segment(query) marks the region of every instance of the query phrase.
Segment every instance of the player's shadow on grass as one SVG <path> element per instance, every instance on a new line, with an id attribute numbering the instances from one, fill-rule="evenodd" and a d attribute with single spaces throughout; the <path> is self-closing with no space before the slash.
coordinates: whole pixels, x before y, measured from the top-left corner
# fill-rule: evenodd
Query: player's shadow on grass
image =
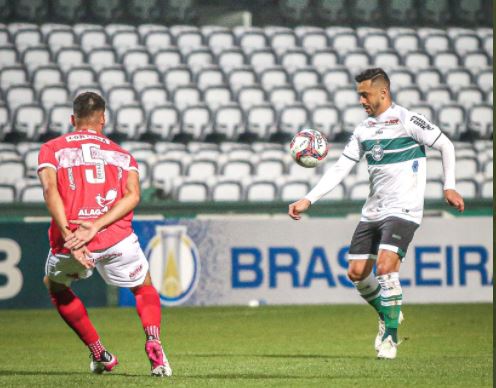
<path id="1" fill-rule="evenodd" d="M 216 353 L 212 354 L 206 353 L 187 353 L 182 356 L 189 357 L 245 357 L 268 358 L 276 358 L 305 359 L 370 359 L 370 356 L 357 356 L 335 355 L 304 354 L 244 354 L 233 354 L 229 353 L 223 354 Z M 181 354 L 176 354 L 176 356 L 181 356 Z"/>
<path id="2" fill-rule="evenodd" d="M 0 377 L 5 376 L 17 376 L 15 375 L 24 376 L 74 376 L 78 375 L 93 376 L 97 376 L 89 372 L 83 371 L 79 372 L 75 371 L 70 372 L 70 371 L 65 372 L 59 371 L 31 371 L 21 370 L 23 371 L 9 370 L 11 371 L 0 370 Z M 129 377 L 141 377 L 149 375 L 145 373 L 141 374 L 136 374 L 121 372 L 114 372 L 104 375 L 108 378 L 112 376 Z"/>

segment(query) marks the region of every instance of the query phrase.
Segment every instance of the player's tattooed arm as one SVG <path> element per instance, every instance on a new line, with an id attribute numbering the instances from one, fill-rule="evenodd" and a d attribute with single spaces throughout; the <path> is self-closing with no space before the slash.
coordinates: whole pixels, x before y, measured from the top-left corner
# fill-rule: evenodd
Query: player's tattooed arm
<path id="1" fill-rule="evenodd" d="M 92 240 L 99 231 L 122 218 L 134 209 L 138 205 L 140 198 L 140 186 L 138 173 L 134 171 L 129 171 L 126 187 L 126 191 L 121 199 L 117 201 L 113 207 L 109 211 L 99 218 L 94 221 L 70 220 L 71 223 L 79 225 L 78 229 L 65 237 L 65 247 L 71 249 L 76 249 L 80 248 L 85 244 Z"/>

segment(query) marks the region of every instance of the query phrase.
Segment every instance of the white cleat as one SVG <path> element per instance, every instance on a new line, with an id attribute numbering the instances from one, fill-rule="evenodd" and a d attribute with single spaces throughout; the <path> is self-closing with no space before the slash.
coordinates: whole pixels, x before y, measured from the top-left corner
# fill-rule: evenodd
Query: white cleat
<path id="1" fill-rule="evenodd" d="M 151 375 L 157 377 L 171 377 L 172 375 L 172 370 L 167 362 L 165 365 L 162 365 L 155 368 L 151 370 Z"/>
<path id="2" fill-rule="evenodd" d="M 395 359 L 397 354 L 397 347 L 398 345 L 393 341 L 391 336 L 388 336 L 387 338 L 382 341 L 379 347 L 378 353 L 377 356 L 378 359 Z"/>
<path id="3" fill-rule="evenodd" d="M 376 352 L 378 352 L 382 342 L 382 339 L 385 333 L 385 322 L 379 316 L 378 323 L 378 332 L 375 339 L 374 345 Z M 400 324 L 403 322 L 404 318 L 403 313 L 400 311 L 398 323 Z"/>

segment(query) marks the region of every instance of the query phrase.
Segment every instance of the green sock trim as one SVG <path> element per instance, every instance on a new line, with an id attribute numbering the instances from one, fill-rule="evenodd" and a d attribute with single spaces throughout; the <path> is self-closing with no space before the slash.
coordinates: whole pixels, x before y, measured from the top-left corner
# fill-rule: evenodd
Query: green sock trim
<path id="1" fill-rule="evenodd" d="M 382 338 L 383 340 L 389 336 L 391 336 L 393 341 L 396 343 L 398 343 L 398 341 L 397 328 L 386 328 L 383 338 Z"/>
<path id="2" fill-rule="evenodd" d="M 381 315 L 382 310 L 381 297 L 379 296 L 367 302 L 376 310 L 379 315 Z"/>

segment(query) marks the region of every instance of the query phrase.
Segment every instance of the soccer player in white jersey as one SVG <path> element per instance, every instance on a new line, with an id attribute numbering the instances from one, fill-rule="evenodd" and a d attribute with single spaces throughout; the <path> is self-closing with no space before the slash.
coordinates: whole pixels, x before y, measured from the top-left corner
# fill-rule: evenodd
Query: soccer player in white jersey
<path id="1" fill-rule="evenodd" d="M 137 161 L 129 153 L 103 135 L 103 128 L 105 124 L 105 101 L 97 93 L 85 92 L 74 99 L 74 113 L 71 119 L 76 131 L 59 136 L 42 145 L 39 154 L 38 174 L 43 187 L 45 201 L 52 218 L 49 230 L 50 249 L 46 263 L 44 281 L 48 289 L 52 302 L 65 322 L 71 327 L 91 352 L 90 370 L 95 373 L 111 372 L 118 363 L 117 358 L 106 350 L 81 301 L 70 287 L 72 281 L 87 278 L 92 275 L 93 268 L 97 269 L 107 284 L 129 288 L 136 297 L 136 308 L 146 337 L 145 350 L 150 362 L 152 376 L 171 376 L 172 372 L 160 341 L 161 309 L 159 296 L 151 282 L 148 263 L 131 225 L 134 209 L 140 200 L 140 191 Z"/>
<path id="2" fill-rule="evenodd" d="M 354 283 L 359 293 L 379 314 L 379 332 L 374 343 L 379 359 L 395 359 L 397 352 L 398 339 L 397 328 L 403 317 L 401 312 L 402 292 L 399 277 L 400 266 L 415 232 L 422 220 L 424 195 L 426 183 L 426 162 L 425 145 L 441 151 L 444 176 L 444 197 L 447 203 L 462 212 L 464 208 L 464 200 L 455 190 L 455 159 L 454 146 L 438 127 L 420 115 L 394 103 L 391 97 L 389 78 L 383 69 L 373 68 L 364 71 L 355 77 L 360 102 L 369 117 L 356 127 L 340 158 L 323 176 L 314 188 L 302 199 L 289 205 L 289 216 L 296 220 L 314 203 L 337 186 L 350 172 L 363 156 L 367 159 L 370 184 L 370 193 L 363 207 L 360 221 L 351 240 L 348 258 L 349 263 L 348 276 Z M 376 275 L 371 271 L 376 264 Z"/>

